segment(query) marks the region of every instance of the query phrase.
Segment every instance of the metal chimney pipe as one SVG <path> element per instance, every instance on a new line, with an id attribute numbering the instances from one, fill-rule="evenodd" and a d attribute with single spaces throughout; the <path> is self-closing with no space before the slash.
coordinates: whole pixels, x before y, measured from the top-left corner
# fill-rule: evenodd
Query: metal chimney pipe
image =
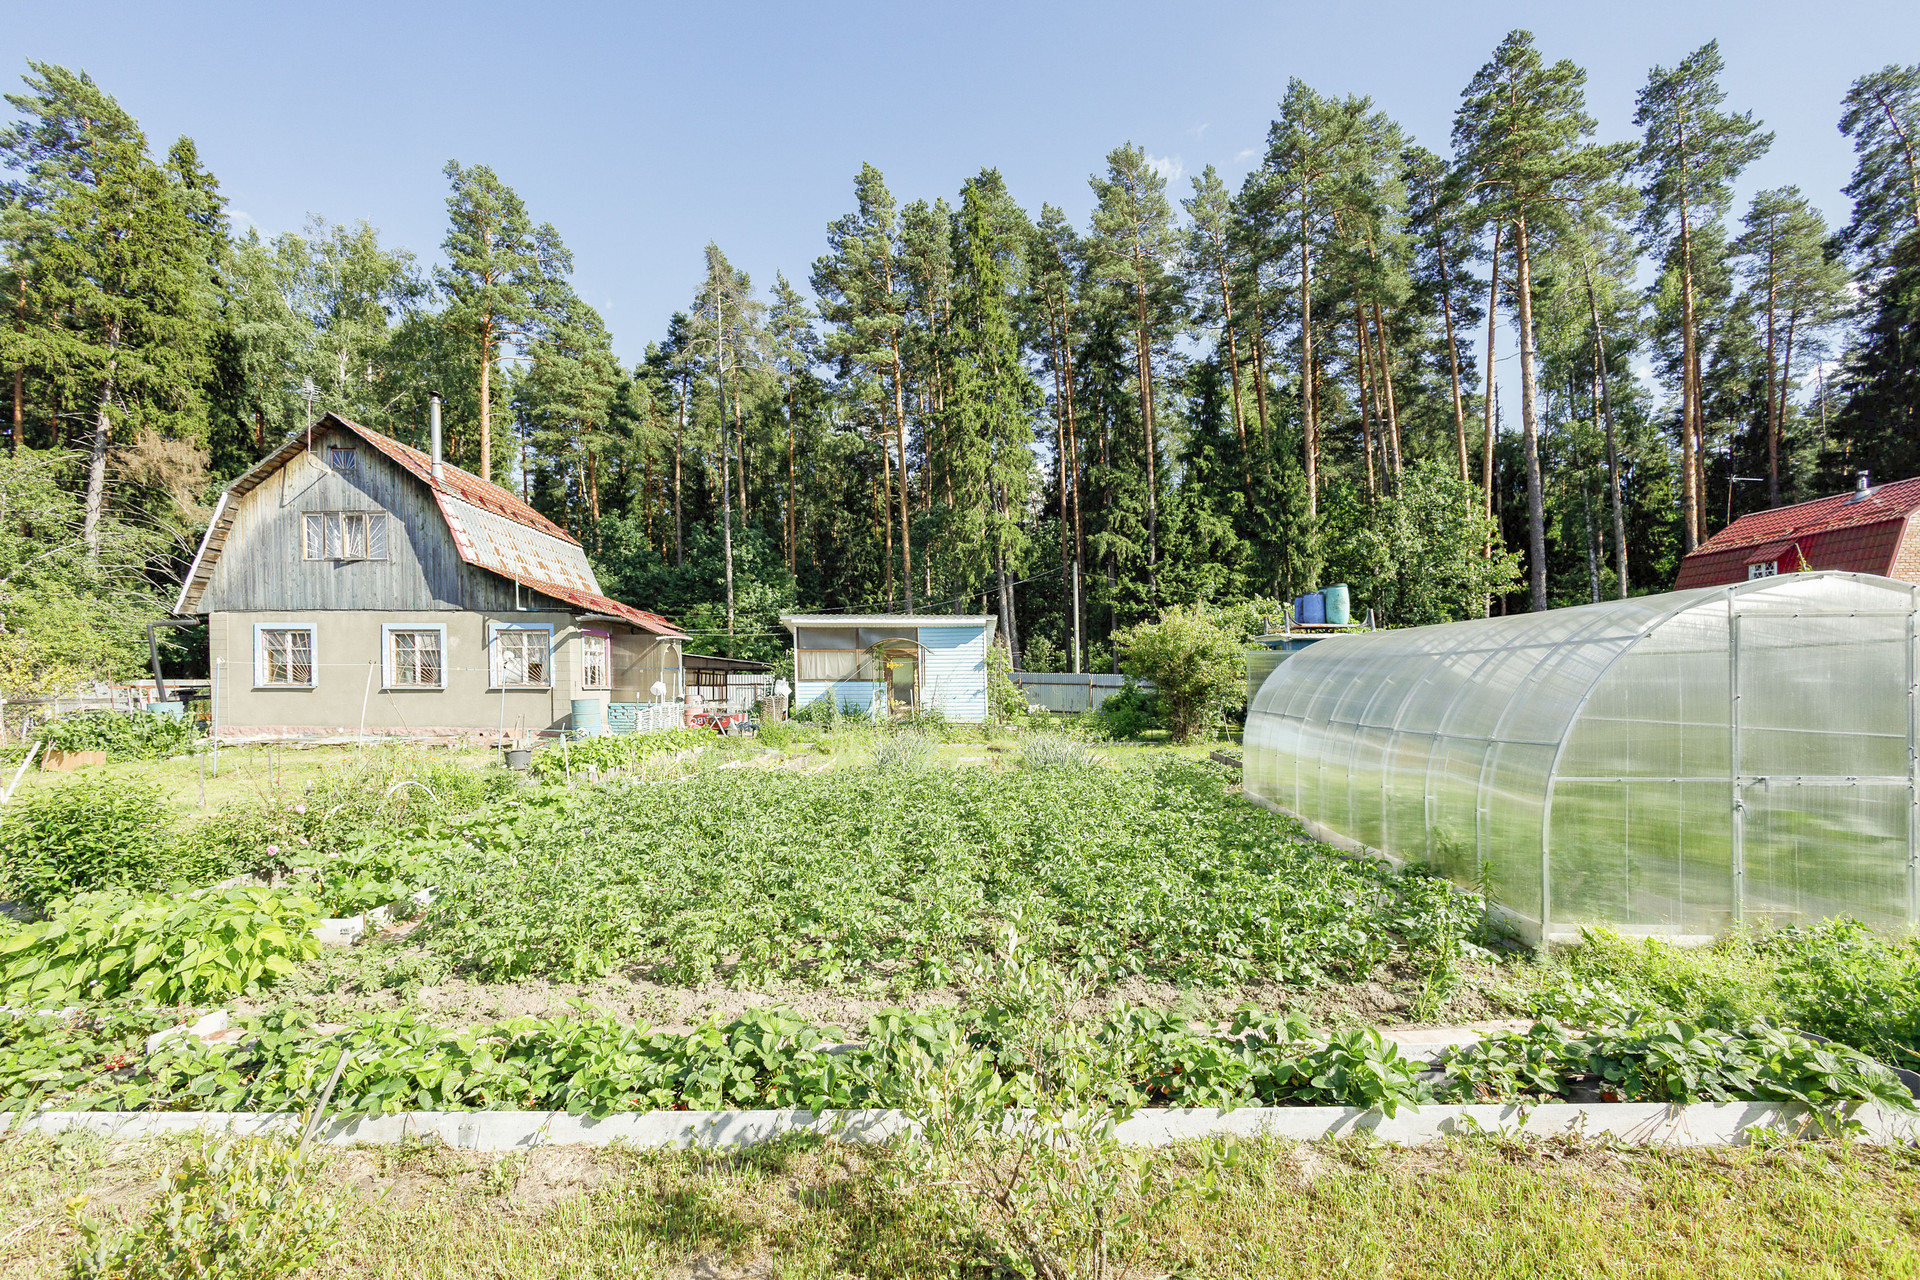
<path id="1" fill-rule="evenodd" d="M 438 484 L 443 481 L 441 395 L 437 391 L 430 393 L 430 442 L 431 464 L 430 472 L 433 483 Z"/>
<path id="2" fill-rule="evenodd" d="M 1870 490 L 1870 472 L 1862 469 L 1857 475 L 1856 492 L 1864 497 Z"/>

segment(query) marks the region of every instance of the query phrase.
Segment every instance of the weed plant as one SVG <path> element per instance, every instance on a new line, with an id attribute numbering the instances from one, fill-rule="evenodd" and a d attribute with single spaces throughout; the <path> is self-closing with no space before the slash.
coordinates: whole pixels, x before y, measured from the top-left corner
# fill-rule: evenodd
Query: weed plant
<path id="1" fill-rule="evenodd" d="M 183 1277 L 220 1277 L 224 1280 L 275 1280 L 293 1276 L 314 1261 L 331 1237 L 341 1215 L 337 1204 L 317 1188 L 307 1154 L 282 1138 L 205 1138 L 165 1175 L 144 1220 L 130 1233 L 111 1233 L 84 1216 L 85 1199 L 68 1206 L 83 1240 L 69 1258 L 67 1280 L 178 1280 Z"/>
<path id="2" fill-rule="evenodd" d="M 1021 766 L 1030 770 L 1049 770 L 1082 771 L 1100 767 L 1099 756 L 1085 739 L 1066 732 L 1045 730 L 1022 733 L 1017 741 Z"/>

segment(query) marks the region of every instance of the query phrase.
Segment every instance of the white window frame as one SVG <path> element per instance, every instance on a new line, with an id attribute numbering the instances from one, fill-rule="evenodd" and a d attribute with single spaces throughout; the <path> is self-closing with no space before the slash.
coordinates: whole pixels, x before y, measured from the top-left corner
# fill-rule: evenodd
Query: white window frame
<path id="1" fill-rule="evenodd" d="M 388 513 L 384 511 L 314 511 L 301 513 L 302 560 L 309 562 L 355 562 L 390 559 L 384 522 Z M 308 534 L 308 522 L 315 520 L 341 520 L 340 555 L 327 554 L 326 525 L 322 525 L 319 555 L 311 554 L 312 547 Z M 350 517 L 364 520 L 364 554 L 347 556 L 344 521 Z M 379 554 L 374 554 L 377 540 Z"/>
<path id="2" fill-rule="evenodd" d="M 317 687 L 319 667 L 316 624 L 308 621 L 281 621 L 277 622 L 256 622 L 253 627 L 254 645 L 254 688 L 267 690 L 312 689 Z M 268 678 L 268 665 L 265 636 L 268 631 L 305 631 L 308 635 L 310 678 L 307 683 L 271 682 Z"/>
<path id="3" fill-rule="evenodd" d="M 583 691 L 604 691 L 612 689 L 612 637 L 610 632 L 582 629 L 580 633 L 581 644 L 580 665 L 580 686 Z M 588 653 L 591 645 L 600 645 L 601 655 L 601 679 L 597 684 L 588 680 L 591 669 Z"/>
<path id="4" fill-rule="evenodd" d="M 488 656 L 489 686 L 491 690 L 513 689 L 548 690 L 554 687 L 553 674 L 554 658 L 553 625 L 549 623 L 514 623 L 493 621 L 489 623 L 488 638 Z M 508 632 L 526 632 L 530 631 L 545 633 L 547 647 L 546 680 L 537 684 L 507 684 L 503 683 L 502 650 L 498 642 L 501 635 Z"/>
<path id="5" fill-rule="evenodd" d="M 1748 580 L 1751 581 L 1775 576 L 1779 574 L 1778 560 L 1763 562 L 1756 562 L 1748 565 Z"/>
<path id="6" fill-rule="evenodd" d="M 419 623 L 397 622 L 382 624 L 382 652 L 383 690 L 407 691 L 414 690 L 444 690 L 447 686 L 448 642 L 446 625 L 441 623 Z M 400 632 L 433 632 L 438 634 L 439 662 L 439 679 L 437 684 L 398 683 L 397 678 L 397 662 L 393 636 Z"/>

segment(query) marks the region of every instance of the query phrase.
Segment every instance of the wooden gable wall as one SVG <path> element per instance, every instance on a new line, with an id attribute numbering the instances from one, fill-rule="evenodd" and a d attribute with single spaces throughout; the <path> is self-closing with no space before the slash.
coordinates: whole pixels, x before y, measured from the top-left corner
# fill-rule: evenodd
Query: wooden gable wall
<path id="1" fill-rule="evenodd" d="M 347 431 L 316 432 L 312 454 L 302 452 L 237 500 L 232 525 L 199 604 L 199 611 L 513 609 L 514 584 L 462 562 L 429 489 L 417 478 Z M 302 516 L 309 512 L 378 511 L 386 513 L 386 560 L 338 561 L 304 559 Z M 323 465 L 329 446 L 355 449 L 356 469 L 336 472 Z"/>

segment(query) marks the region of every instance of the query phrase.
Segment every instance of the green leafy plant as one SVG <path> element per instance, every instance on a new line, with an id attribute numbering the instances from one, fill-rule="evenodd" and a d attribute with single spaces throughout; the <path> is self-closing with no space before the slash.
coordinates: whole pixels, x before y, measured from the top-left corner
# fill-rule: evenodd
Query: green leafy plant
<path id="1" fill-rule="evenodd" d="M 679 728 L 640 734 L 607 735 L 545 748 L 535 755 L 529 773 L 538 780 L 551 781 L 564 777 L 570 769 L 575 775 L 584 776 L 590 767 L 602 773 L 631 768 L 648 759 L 670 753 L 701 749 L 715 744 L 716 736 L 711 730 L 702 728 Z"/>
<path id="2" fill-rule="evenodd" d="M 177 1280 L 181 1277 L 221 1277 L 225 1280 L 273 1280 L 292 1276 L 313 1262 L 330 1238 L 339 1216 L 338 1206 L 315 1185 L 313 1164 L 296 1145 L 279 1138 L 208 1138 L 167 1173 L 143 1222 L 131 1232 L 112 1234 L 80 1215 L 84 1199 L 71 1207 L 83 1240 L 68 1259 L 68 1280 Z"/>
<path id="3" fill-rule="evenodd" d="M 164 759 L 193 751 L 198 739 L 193 723 L 184 716 L 171 716 L 150 712 L 84 711 L 60 717 L 35 728 L 33 737 L 44 744 L 43 750 L 84 751 L 104 751 L 109 761 Z"/>
<path id="4" fill-rule="evenodd" d="M 0 999 L 11 1005 L 31 1007 L 110 998 L 132 991 L 159 1005 L 256 992 L 319 952 L 312 930 L 320 914 L 310 898 L 262 889 L 228 889 L 176 895 L 97 891 L 62 900 L 48 920 L 26 926 L 0 943 Z"/>
<path id="5" fill-rule="evenodd" d="M 1764 941 L 1761 952 L 1777 964 L 1776 983 L 1786 1017 L 1798 1028 L 1864 1050 L 1895 1066 L 1920 1069 L 1920 940 L 1911 937 L 1897 940 L 1880 935 L 1856 920 L 1827 921 L 1810 928 L 1785 930 Z"/>
<path id="6" fill-rule="evenodd" d="M 1148 730 L 1165 728 L 1158 693 L 1143 688 L 1133 676 L 1127 675 L 1120 689 L 1106 698 L 1095 715 L 1095 721 L 1100 732 L 1109 739 L 1122 740 L 1138 737 Z"/>
<path id="7" fill-rule="evenodd" d="M 0 813 L 0 871 L 6 894 L 40 910 L 55 899 L 76 892 L 113 887 L 151 887 L 165 873 L 175 840 L 173 811 L 158 785 L 137 779 L 84 776 L 57 785 L 37 788 L 19 796 Z"/>

